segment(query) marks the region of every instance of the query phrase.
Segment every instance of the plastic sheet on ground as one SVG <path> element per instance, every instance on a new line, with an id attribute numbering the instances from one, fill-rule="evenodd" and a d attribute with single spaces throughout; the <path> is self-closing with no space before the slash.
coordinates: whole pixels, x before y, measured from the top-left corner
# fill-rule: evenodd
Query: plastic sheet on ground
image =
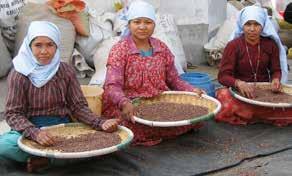
<path id="1" fill-rule="evenodd" d="M 282 161 L 282 165 L 277 164 L 276 159 L 270 164 L 265 164 L 265 175 L 270 175 L 269 172 L 274 175 L 282 174 L 284 169 L 292 172 L 291 168 L 287 167 L 287 163 L 291 163 L 292 159 L 292 153 L 285 149 L 290 149 L 292 144 L 292 127 L 279 128 L 270 125 L 258 124 L 241 127 L 209 121 L 199 132 L 192 132 L 171 140 L 165 141 L 159 145 L 152 147 L 131 147 L 122 151 L 79 163 L 69 164 L 62 167 L 54 167 L 42 172 L 42 175 L 92 175 L 96 174 L 101 175 L 129 175 L 164 176 L 205 175 L 219 169 L 235 166 L 243 161 L 254 158 L 257 156 L 265 156 L 280 151 L 285 152 L 285 160 Z M 2 159 L 0 162 L 0 175 L 29 175 L 24 170 L 12 163 Z M 290 153 L 290 158 L 286 155 Z"/>

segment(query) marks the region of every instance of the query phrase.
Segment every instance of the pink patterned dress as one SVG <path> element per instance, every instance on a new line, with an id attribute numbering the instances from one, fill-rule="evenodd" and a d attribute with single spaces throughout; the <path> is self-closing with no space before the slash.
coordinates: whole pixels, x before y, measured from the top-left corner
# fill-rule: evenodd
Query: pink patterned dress
<path id="1" fill-rule="evenodd" d="M 174 57 L 166 45 L 162 42 L 154 38 L 150 38 L 150 42 L 153 52 L 152 56 L 142 57 L 132 38 L 130 36 L 116 43 L 111 50 L 108 58 L 106 80 L 104 85 L 103 104 L 103 115 L 108 118 L 121 118 L 121 111 L 122 107 L 125 103 L 130 102 L 133 98 L 142 97 L 151 97 L 156 96 L 165 91 L 169 90 L 192 91 L 194 87 L 180 79 L 178 74 L 174 65 Z M 160 143 L 163 139 L 167 139 L 175 137 L 193 129 L 201 128 L 202 124 L 189 125 L 180 127 L 163 128 L 157 127 L 151 127 L 136 123 L 134 124 L 128 121 L 124 120 L 123 125 L 129 128 L 133 131 L 135 137 L 133 143 L 135 145 L 140 145 L 151 146 Z"/>

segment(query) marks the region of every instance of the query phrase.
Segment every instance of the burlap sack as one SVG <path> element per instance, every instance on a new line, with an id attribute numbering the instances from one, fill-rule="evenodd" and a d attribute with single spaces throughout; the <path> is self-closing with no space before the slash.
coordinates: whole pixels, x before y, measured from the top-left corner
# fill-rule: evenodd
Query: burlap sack
<path id="1" fill-rule="evenodd" d="M 4 43 L 1 33 L 1 30 L 0 33 L 0 78 L 4 77 L 5 76 L 6 76 L 10 69 L 12 65 L 12 62 L 10 54 L 5 44 Z"/>
<path id="2" fill-rule="evenodd" d="M 95 69 L 95 73 L 92 77 L 89 84 L 96 85 L 98 85 L 102 87 L 105 81 L 107 68 L 106 67 L 108 56 L 113 45 L 117 43 L 120 39 L 120 37 L 116 36 L 117 37 L 112 37 L 105 40 L 99 45 L 93 57 Z"/>
<path id="3" fill-rule="evenodd" d="M 17 24 L 17 30 L 15 47 L 15 52 L 14 54 L 16 55 L 18 51 L 27 32 L 27 29 L 31 21 L 42 20 L 49 21 L 57 25 L 59 28 L 61 32 L 61 60 L 68 63 L 71 62 L 71 57 L 73 52 L 76 32 L 74 27 L 70 21 L 57 16 L 52 13 L 45 4 L 41 4 L 29 3 L 21 10 Z"/>

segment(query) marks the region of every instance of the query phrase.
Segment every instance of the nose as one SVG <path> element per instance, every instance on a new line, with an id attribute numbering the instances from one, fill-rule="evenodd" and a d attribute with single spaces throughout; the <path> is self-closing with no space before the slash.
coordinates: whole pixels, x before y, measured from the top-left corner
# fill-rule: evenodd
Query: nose
<path id="1" fill-rule="evenodd" d="M 143 23 L 142 22 L 139 26 L 139 29 L 145 29 L 146 27 L 147 26 Z"/>
<path id="2" fill-rule="evenodd" d="M 41 47 L 41 53 L 47 53 L 47 48 L 45 47 Z"/>
<path id="3" fill-rule="evenodd" d="M 256 27 L 255 25 L 251 25 L 250 28 L 251 31 L 253 31 L 257 28 Z"/>

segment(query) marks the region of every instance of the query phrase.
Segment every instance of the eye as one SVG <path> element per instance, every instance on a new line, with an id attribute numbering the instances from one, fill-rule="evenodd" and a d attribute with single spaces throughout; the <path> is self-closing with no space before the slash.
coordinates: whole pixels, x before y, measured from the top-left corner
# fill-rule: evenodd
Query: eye
<path id="1" fill-rule="evenodd" d="M 147 21 L 144 22 L 149 25 L 153 23 L 152 21 L 149 20 Z"/>
<path id="2" fill-rule="evenodd" d="M 55 47 L 55 44 L 52 42 L 51 42 L 46 45 L 49 47 Z"/>
<path id="3" fill-rule="evenodd" d="M 245 23 L 245 26 L 250 26 L 251 24 L 252 23 L 249 22 Z"/>
<path id="4" fill-rule="evenodd" d="M 134 20 L 133 23 L 136 24 L 140 24 L 140 21 L 136 20 Z"/>
<path id="5" fill-rule="evenodd" d="M 257 27 L 261 27 L 261 25 L 257 23 L 254 25 Z"/>
<path id="6" fill-rule="evenodd" d="M 42 44 L 38 43 L 36 43 L 32 45 L 35 47 L 40 48 L 42 47 Z"/>

